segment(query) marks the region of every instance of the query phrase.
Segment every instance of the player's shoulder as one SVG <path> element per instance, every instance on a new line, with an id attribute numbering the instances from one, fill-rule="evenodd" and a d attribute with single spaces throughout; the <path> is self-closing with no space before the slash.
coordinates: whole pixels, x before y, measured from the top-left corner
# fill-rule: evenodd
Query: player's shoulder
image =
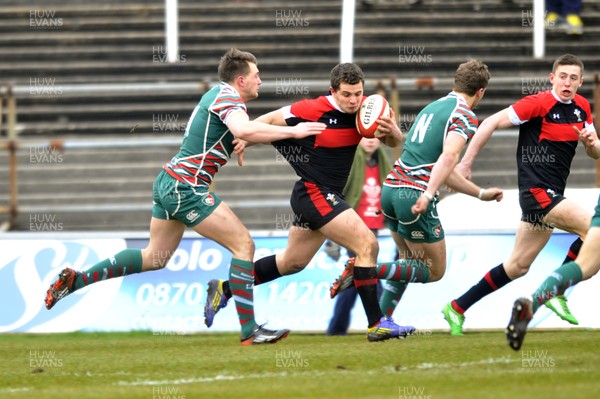
<path id="1" fill-rule="evenodd" d="M 538 110 L 534 112 L 540 112 L 540 113 L 549 111 L 553 107 L 560 101 L 555 97 L 551 90 L 546 90 L 535 93 L 527 95 L 516 101 L 513 105 L 513 110 L 516 106 L 519 109 L 525 109 Z"/>
<path id="2" fill-rule="evenodd" d="M 476 119 L 476 115 L 472 108 L 463 100 L 458 102 L 455 112 L 464 115 L 468 116 L 469 118 Z"/>
<path id="3" fill-rule="evenodd" d="M 577 105 L 590 109 L 591 107 L 589 102 L 586 97 L 577 93 L 574 97 L 574 101 Z"/>
<path id="4" fill-rule="evenodd" d="M 218 88 L 218 92 L 217 96 L 220 97 L 225 97 L 238 99 L 242 100 L 239 94 L 235 88 L 227 83 L 222 82 L 217 86 Z"/>
<path id="5" fill-rule="evenodd" d="M 221 82 L 221 84 L 215 87 L 204 96 L 207 96 L 208 106 L 212 111 L 216 111 L 233 107 L 236 108 L 240 107 L 245 109 L 245 103 L 235 88 L 228 84 Z"/>
<path id="6" fill-rule="evenodd" d="M 545 104 L 554 104 L 559 101 L 553 93 L 552 90 L 544 90 L 546 91 L 541 91 L 526 96 L 521 99 L 526 100 L 530 102 L 535 102 Z"/>
<path id="7" fill-rule="evenodd" d="M 328 100 L 327 100 L 326 96 L 321 96 L 314 98 L 308 98 L 302 99 L 292 104 L 292 106 L 301 107 L 320 109 L 325 109 L 332 106 Z"/>
<path id="8" fill-rule="evenodd" d="M 476 115 L 463 97 L 455 93 L 449 93 L 448 95 L 439 99 L 435 101 L 430 104 L 432 108 L 436 108 L 445 109 L 451 114 L 451 117 L 457 115 L 462 116 L 462 115 L 466 116 L 470 119 L 476 119 Z"/>
<path id="9" fill-rule="evenodd" d="M 315 98 L 302 99 L 294 103 L 290 106 L 292 114 L 308 119 L 317 120 L 325 114 L 328 114 L 337 110 L 335 106 L 328 98 L 328 96 L 320 96 Z"/>

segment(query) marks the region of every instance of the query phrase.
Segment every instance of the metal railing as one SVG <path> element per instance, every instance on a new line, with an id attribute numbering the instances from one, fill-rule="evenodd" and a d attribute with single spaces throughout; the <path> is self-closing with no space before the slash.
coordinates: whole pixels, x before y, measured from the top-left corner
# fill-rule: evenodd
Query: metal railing
<path id="1" fill-rule="evenodd" d="M 5 139 L 0 140 L 0 150 L 8 150 L 8 203 L 0 206 L 0 214 L 8 215 L 9 219 L 0 225 L 0 231 L 10 230 L 14 224 L 18 213 L 17 150 L 30 144 L 24 145 L 19 141 L 17 129 L 17 99 L 31 96 L 31 87 L 24 85 L 17 86 L 0 86 L 0 128 L 5 126 L 6 132 L 0 131 L 0 137 L 5 135 Z M 159 93 L 172 94 L 195 93 L 202 95 L 218 82 L 188 82 L 170 83 L 158 82 L 156 83 L 124 84 L 94 84 L 60 85 L 61 95 L 80 95 L 92 97 L 96 95 L 109 93 L 113 95 L 138 93 Z M 399 119 L 401 114 L 400 89 L 413 88 L 434 88 L 439 87 L 451 89 L 453 84 L 453 78 L 399 78 L 391 77 L 387 79 L 369 79 L 365 81 L 365 93 L 377 92 L 387 97 L 391 106 Z M 146 140 L 142 143 L 119 140 L 91 141 L 77 141 L 56 139 L 44 142 L 49 148 L 62 150 L 80 148 L 87 148 L 144 146 L 146 147 L 178 144 L 175 139 L 166 139 Z M 594 74 L 593 91 L 595 120 L 600 121 L 600 74 Z M 529 78 L 521 77 L 498 77 L 493 79 L 493 84 L 522 84 L 528 81 L 540 81 L 540 77 Z M 310 90 L 322 91 L 324 87 L 329 87 L 329 80 L 303 80 L 302 85 Z M 264 81 L 261 90 L 268 93 L 275 93 L 277 89 L 277 81 Z M 600 188 L 600 160 L 596 165 L 596 186 Z M 6 125 L 1 119 L 5 113 L 7 117 Z M 393 154 L 397 158 L 400 151 L 398 147 Z M 43 94 L 35 93 L 36 97 L 43 97 Z"/>

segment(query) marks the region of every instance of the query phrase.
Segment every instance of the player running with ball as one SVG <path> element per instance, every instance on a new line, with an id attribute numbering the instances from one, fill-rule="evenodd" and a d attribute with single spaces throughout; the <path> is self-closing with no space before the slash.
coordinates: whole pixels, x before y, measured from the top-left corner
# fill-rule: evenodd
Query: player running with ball
<path id="1" fill-rule="evenodd" d="M 355 116 L 364 97 L 364 76 L 362 70 L 354 63 L 342 63 L 333 68 L 330 75 L 330 95 L 300 101 L 262 116 L 257 120 L 279 126 L 294 125 L 301 122 L 318 121 L 328 124 L 326 130 L 318 136 L 298 140 L 290 139 L 274 142 L 275 148 L 282 154 L 300 154 L 288 160 L 300 178 L 295 184 L 290 201 L 294 214 L 294 225 L 289 231 L 287 248 L 283 252 L 255 261 L 254 284 L 263 284 L 283 276 L 299 272 L 305 268 L 327 239 L 347 248 L 356 254 L 355 278 L 354 284 L 361 299 L 368 320 L 367 337 L 368 341 L 378 341 L 407 336 L 415 328 L 399 326 L 381 313 L 377 297 L 377 281 L 375 268 L 379 248 L 376 237 L 359 216 L 345 201 L 342 194 L 352 165 L 356 148 L 362 137 L 358 134 L 355 122 Z M 210 284 L 205 309 L 206 324 L 210 327 L 217 312 L 224 307 L 233 293 L 231 287 L 235 280 L 224 281 L 212 280 Z M 390 117 L 381 117 L 378 138 L 386 144 L 393 146 L 400 142 L 402 135 L 396 123 L 395 117 L 392 112 Z"/>
<path id="2" fill-rule="evenodd" d="M 421 110 L 405 140 L 403 151 L 384 183 L 381 202 L 386 223 L 398 248 L 401 259 L 395 262 L 377 264 L 376 278 L 387 280 L 380 304 L 383 313 L 390 317 L 409 283 L 427 283 L 437 281 L 444 276 L 446 265 L 446 247 L 443 229 L 437 214 L 438 190 L 444 183 L 455 190 L 485 201 L 502 200 L 503 192 L 497 188 L 482 189 L 453 170 L 463 148 L 476 131 L 477 119 L 472 110 L 482 99 L 490 76 L 486 65 L 476 60 L 471 60 L 460 65 L 455 74 L 453 91 L 446 96 L 431 103 Z M 331 290 L 332 298 L 347 285 L 349 280 L 356 277 L 356 268 L 349 262 L 340 278 L 333 285 Z"/>

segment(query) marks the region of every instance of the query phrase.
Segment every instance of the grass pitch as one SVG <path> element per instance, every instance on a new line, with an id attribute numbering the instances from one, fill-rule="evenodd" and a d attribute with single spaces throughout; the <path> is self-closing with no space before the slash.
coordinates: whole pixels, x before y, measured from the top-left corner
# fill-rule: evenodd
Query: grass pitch
<path id="1" fill-rule="evenodd" d="M 472 332 L 463 337 L 452 337 L 445 333 L 421 334 L 404 339 L 369 344 L 362 333 L 337 338 L 314 334 L 292 333 L 288 338 L 274 345 L 240 346 L 237 333 L 221 333 L 190 335 L 154 334 L 150 332 L 115 333 L 79 333 L 40 335 L 0 334 L 0 398 L 139 398 L 143 399 L 270 398 L 379 398 L 402 399 L 483 398 L 506 399 L 527 398 L 600 398 L 600 330 L 542 331 L 531 330 L 520 352 L 515 352 L 506 345 L 504 334 L 500 331 Z"/>

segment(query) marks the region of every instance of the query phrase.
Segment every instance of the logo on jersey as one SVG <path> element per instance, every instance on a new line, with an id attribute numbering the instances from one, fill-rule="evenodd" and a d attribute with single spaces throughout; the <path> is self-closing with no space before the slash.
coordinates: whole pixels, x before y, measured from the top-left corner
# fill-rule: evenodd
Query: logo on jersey
<path id="1" fill-rule="evenodd" d="M 191 222 L 198 218 L 200 215 L 195 211 L 197 210 L 192 210 L 186 214 L 186 219 Z"/>
<path id="2" fill-rule="evenodd" d="M 326 197 L 326 200 L 330 202 L 331 202 L 332 206 L 337 206 L 339 203 L 339 201 L 336 196 L 332 193 L 328 193 Z"/>
<path id="3" fill-rule="evenodd" d="M 422 231 L 412 231 L 411 234 L 411 238 L 417 240 L 421 240 L 425 238 L 425 233 Z"/>
<path id="4" fill-rule="evenodd" d="M 550 198 L 554 198 L 558 195 L 555 191 L 551 189 L 547 189 L 546 191 L 548 195 Z"/>
<path id="5" fill-rule="evenodd" d="M 209 206 L 213 206 L 215 203 L 214 197 L 210 194 L 207 194 L 202 200 L 205 205 Z"/>
<path id="6" fill-rule="evenodd" d="M 433 227 L 432 232 L 434 237 L 439 238 L 442 230 L 441 225 L 436 225 L 438 226 Z"/>
<path id="7" fill-rule="evenodd" d="M 555 120 L 560 118 L 560 114 L 552 114 L 552 118 L 555 119 Z"/>
<path id="8" fill-rule="evenodd" d="M 582 122 L 581 115 L 581 111 L 579 109 L 575 109 L 574 112 L 574 113 L 577 118 L 577 122 Z"/>
<path id="9" fill-rule="evenodd" d="M 329 121 L 329 125 L 337 125 L 337 119 L 334 119 L 330 118 Z"/>

